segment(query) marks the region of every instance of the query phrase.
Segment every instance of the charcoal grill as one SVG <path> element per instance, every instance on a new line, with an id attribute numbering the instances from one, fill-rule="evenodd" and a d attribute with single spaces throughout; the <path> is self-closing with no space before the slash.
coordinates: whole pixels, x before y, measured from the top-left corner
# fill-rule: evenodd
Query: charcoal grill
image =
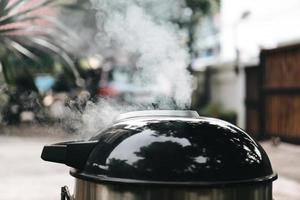
<path id="1" fill-rule="evenodd" d="M 201 117 L 194 111 L 140 111 L 123 114 L 108 128 L 87 141 L 75 141 L 59 143 L 45 146 L 42 153 L 43 160 L 65 164 L 71 168 L 70 173 L 75 179 L 74 195 L 70 195 L 65 186 L 62 190 L 62 199 L 89 200 L 251 200 L 272 200 L 272 183 L 277 177 L 272 168 L 268 156 L 260 145 L 241 129 L 227 122 L 212 118 Z"/>

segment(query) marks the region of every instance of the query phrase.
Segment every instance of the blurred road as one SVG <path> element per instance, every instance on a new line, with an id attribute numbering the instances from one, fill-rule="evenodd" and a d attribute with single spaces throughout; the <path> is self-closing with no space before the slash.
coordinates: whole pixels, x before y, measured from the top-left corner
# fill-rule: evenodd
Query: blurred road
<path id="1" fill-rule="evenodd" d="M 51 137 L 39 134 L 39 137 L 33 137 L 26 132 L 32 132 L 38 130 L 23 128 L 25 129 L 21 129 L 20 133 L 25 135 L 17 135 L 9 136 L 0 134 L 0 200 L 60 200 L 60 187 L 66 185 L 73 187 L 73 179 L 69 174 L 67 166 L 47 162 L 40 160 L 40 155 L 42 151 L 43 145 L 55 142 L 62 141 L 62 138 L 50 135 Z M 39 130 L 43 132 L 43 129 Z"/>
<path id="2" fill-rule="evenodd" d="M 73 179 L 69 174 L 69 168 L 63 165 L 41 161 L 40 156 L 43 145 L 56 142 L 67 140 L 65 136 L 53 134 L 49 130 L 34 128 L 19 128 L 20 134 L 10 133 L 3 134 L 0 129 L 0 200 L 56 200 L 60 199 L 60 187 L 67 184 L 73 194 Z M 267 152 L 272 162 L 274 170 L 278 172 L 280 178 L 274 184 L 274 200 L 300 200 L 300 145 L 294 145 L 282 143 L 278 146 L 273 146 L 270 140 L 262 143 L 263 147 Z M 40 132 L 49 132 L 42 135 Z"/>

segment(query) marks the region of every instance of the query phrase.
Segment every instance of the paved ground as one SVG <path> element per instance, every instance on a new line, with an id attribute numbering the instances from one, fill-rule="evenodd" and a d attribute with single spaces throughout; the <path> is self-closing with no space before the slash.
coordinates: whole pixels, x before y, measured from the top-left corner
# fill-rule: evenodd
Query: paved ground
<path id="1" fill-rule="evenodd" d="M 33 137 L 26 134 L 29 132 L 31 133 L 41 131 L 48 132 L 44 129 L 34 128 L 30 129 L 24 128 L 21 133 L 21 135 L 23 131 L 25 135 L 19 136 L 12 134 L 12 136 L 0 135 L 0 200 L 60 200 L 60 186 L 67 185 L 73 187 L 73 179 L 68 173 L 68 166 L 45 162 L 40 159 L 40 155 L 42 151 L 43 145 L 59 141 L 63 139 L 57 135 L 53 135 L 49 134 L 49 136 L 41 135 L 38 137 Z"/>
<path id="2" fill-rule="evenodd" d="M 26 127 L 22 127 L 17 129 L 9 129 L 10 131 L 0 129 L 0 200 L 56 200 L 60 199 L 60 187 L 67 184 L 73 192 L 73 179 L 68 173 L 68 166 L 45 162 L 40 159 L 40 155 L 44 144 L 52 143 L 66 140 L 66 136 L 58 130 L 53 130 L 53 128 Z M 300 146 L 282 143 L 278 146 L 273 146 L 270 141 L 261 143 L 270 156 L 274 169 L 278 172 L 279 178 L 274 184 L 274 194 L 275 200 L 300 200 Z M 22 135 L 20 137 L 20 131 Z"/>
<path id="3" fill-rule="evenodd" d="M 286 143 L 281 143 L 277 146 L 272 145 L 271 141 L 262 142 L 262 145 L 269 156 L 271 160 L 273 168 L 278 174 L 279 176 L 278 180 L 274 182 L 274 190 L 273 188 L 275 200 L 300 200 L 300 145 L 294 145 Z"/>

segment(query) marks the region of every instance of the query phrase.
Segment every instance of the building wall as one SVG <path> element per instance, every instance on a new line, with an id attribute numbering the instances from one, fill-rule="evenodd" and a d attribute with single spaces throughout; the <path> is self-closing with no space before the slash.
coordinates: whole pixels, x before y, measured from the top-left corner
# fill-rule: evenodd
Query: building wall
<path id="1" fill-rule="evenodd" d="M 238 126 L 245 128 L 245 81 L 245 74 L 243 68 L 248 63 L 256 65 L 259 63 L 259 55 L 261 48 L 273 48 L 284 43 L 300 40 L 300 21 L 298 20 L 300 16 L 300 0 L 287 0 L 283 5 L 281 1 L 273 0 L 222 0 L 220 12 L 220 32 L 215 36 L 220 38 L 220 52 L 214 72 L 211 77 L 211 101 L 222 105 L 224 109 L 229 110 L 236 111 L 238 115 Z M 234 73 L 233 66 L 236 59 L 236 49 L 239 49 L 240 54 L 239 61 L 242 69 L 238 75 Z M 243 18 L 242 15 L 248 11 L 247 17 Z M 233 63 L 231 64 L 221 64 L 223 63 Z"/>
<path id="2" fill-rule="evenodd" d="M 221 105 L 225 110 L 231 111 L 235 111 L 237 114 L 237 125 L 242 128 L 245 128 L 245 106 L 244 102 L 245 96 L 245 77 L 244 70 L 240 70 L 239 74 L 236 74 L 233 69 L 233 65 L 231 66 L 222 68 L 220 67 L 214 69 L 211 78 L 211 85 L 210 83 L 211 91 L 211 102 Z"/>
<path id="3" fill-rule="evenodd" d="M 214 41 L 219 41 L 220 45 L 220 49 L 219 53 L 209 60 L 210 57 L 205 57 L 199 58 L 195 64 L 195 70 L 200 70 L 204 68 L 203 66 L 214 66 L 214 72 L 211 76 L 211 82 L 210 86 L 211 90 L 211 101 L 221 105 L 226 109 L 236 111 L 238 115 L 238 125 L 245 129 L 245 76 L 243 68 L 237 76 L 232 68 L 237 56 L 237 48 L 240 52 L 239 59 L 241 67 L 249 65 L 257 65 L 259 62 L 259 54 L 262 49 L 274 48 L 286 44 L 300 41 L 300 0 L 288 0 L 283 3 L 279 0 L 222 0 L 219 16 L 219 33 L 213 34 L 209 37 L 202 37 L 203 44 L 212 37 L 216 37 Z M 233 63 L 228 65 L 222 63 Z"/>

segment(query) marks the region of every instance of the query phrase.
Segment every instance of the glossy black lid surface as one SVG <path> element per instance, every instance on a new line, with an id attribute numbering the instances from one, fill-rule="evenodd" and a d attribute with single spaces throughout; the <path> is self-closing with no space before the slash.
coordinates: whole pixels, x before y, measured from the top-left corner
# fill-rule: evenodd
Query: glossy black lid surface
<path id="1" fill-rule="evenodd" d="M 83 169 L 75 169 L 70 173 L 76 177 L 96 181 L 105 181 L 125 183 L 181 184 L 210 185 L 219 184 L 242 183 L 251 183 L 273 181 L 277 177 L 273 171 L 268 157 L 262 147 L 243 131 L 232 124 L 217 119 L 200 117 L 194 112 L 165 112 L 147 111 L 143 113 L 130 114 L 126 117 L 122 117 L 108 129 L 91 139 L 91 141 L 98 141 L 90 152 Z"/>

